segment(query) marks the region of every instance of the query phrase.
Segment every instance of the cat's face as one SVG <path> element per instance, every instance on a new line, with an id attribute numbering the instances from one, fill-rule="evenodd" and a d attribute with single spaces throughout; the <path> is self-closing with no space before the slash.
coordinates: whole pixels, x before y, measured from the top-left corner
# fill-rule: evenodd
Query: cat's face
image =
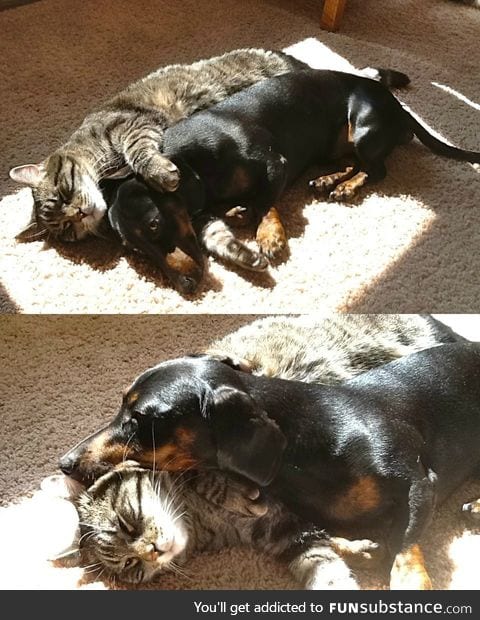
<path id="1" fill-rule="evenodd" d="M 131 583 L 151 582 L 162 570 L 168 569 L 176 559 L 180 560 L 186 548 L 188 537 L 186 526 L 181 513 L 183 508 L 177 503 L 175 488 L 167 474 L 157 473 L 154 477 L 150 471 L 124 465 L 100 478 L 78 501 L 78 509 L 80 520 L 80 549 L 86 565 L 93 569 L 98 568 L 99 575 L 103 570 L 106 575 Z"/>
<path id="2" fill-rule="evenodd" d="M 95 233 L 107 209 L 106 203 L 90 169 L 86 163 L 71 155 L 61 154 L 53 154 L 41 165 L 31 164 L 10 169 L 10 177 L 17 182 L 31 187 L 34 201 L 32 217 L 26 228 L 17 235 L 17 239 L 23 241 L 43 239 L 49 236 L 65 241 L 75 241 Z"/>

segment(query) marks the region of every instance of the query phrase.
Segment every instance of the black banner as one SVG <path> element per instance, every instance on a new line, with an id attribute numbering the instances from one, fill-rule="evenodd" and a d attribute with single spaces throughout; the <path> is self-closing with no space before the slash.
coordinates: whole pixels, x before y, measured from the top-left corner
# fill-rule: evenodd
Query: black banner
<path id="1" fill-rule="evenodd" d="M 428 617 L 443 615 L 455 617 L 462 616 L 480 617 L 480 591 L 443 591 L 421 592 L 367 591 L 356 592 L 346 591 L 127 591 L 84 591 L 6 592 L 2 594 L 5 604 L 4 609 L 13 609 L 15 617 L 20 617 L 34 610 L 52 617 L 87 620 L 93 618 L 137 618 L 148 615 L 153 618 L 166 618 L 170 620 L 205 620 L 213 618 L 231 619 L 270 618 L 347 618 L 355 616 Z M 11 596 L 11 607 L 7 602 Z"/>

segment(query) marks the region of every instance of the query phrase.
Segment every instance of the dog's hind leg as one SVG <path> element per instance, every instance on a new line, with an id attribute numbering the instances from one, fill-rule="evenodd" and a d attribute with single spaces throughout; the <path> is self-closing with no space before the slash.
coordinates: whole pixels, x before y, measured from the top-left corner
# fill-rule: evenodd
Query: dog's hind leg
<path id="1" fill-rule="evenodd" d="M 352 178 L 358 170 L 358 168 L 354 166 L 347 166 L 345 169 L 340 171 L 329 174 L 323 175 L 311 180 L 308 185 L 314 192 L 318 194 L 332 191 L 339 183 L 344 182 Z"/>
<path id="2" fill-rule="evenodd" d="M 353 148 L 358 164 L 350 178 L 340 182 L 330 194 L 328 198 L 338 201 L 350 200 L 366 182 L 373 183 L 383 180 L 386 175 L 385 159 L 397 145 L 405 142 L 406 133 L 410 134 L 402 110 L 397 102 L 387 90 L 374 93 L 370 93 L 371 87 L 364 92 L 360 91 L 352 96 L 349 106 L 349 119 L 346 131 L 347 141 Z"/>
<path id="3" fill-rule="evenodd" d="M 467 514 L 470 518 L 480 524 L 480 499 L 477 499 L 470 502 L 463 504 L 462 511 Z"/>

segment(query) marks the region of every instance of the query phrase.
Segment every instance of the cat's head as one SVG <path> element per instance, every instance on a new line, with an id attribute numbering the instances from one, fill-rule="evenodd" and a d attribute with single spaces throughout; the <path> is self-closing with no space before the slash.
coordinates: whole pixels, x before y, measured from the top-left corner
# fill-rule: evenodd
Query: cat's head
<path id="1" fill-rule="evenodd" d="M 182 505 L 178 500 L 172 478 L 166 473 L 159 472 L 153 475 L 151 471 L 124 464 L 98 479 L 96 483 L 78 498 L 77 505 L 80 521 L 80 550 L 84 565 L 94 570 L 130 583 L 139 583 L 151 581 L 162 571 L 166 569 L 176 560 L 180 560 L 185 551 L 188 540 L 187 528 L 182 513 Z"/>
<path id="2" fill-rule="evenodd" d="M 55 153 L 40 165 L 30 164 L 15 167 L 10 170 L 10 177 L 18 183 L 31 187 L 34 201 L 32 216 L 28 225 L 15 237 L 20 241 L 38 240 L 52 237 L 65 241 L 76 241 L 96 232 L 107 208 L 105 201 L 95 179 L 94 172 L 87 162 L 71 154 L 65 153 Z"/>

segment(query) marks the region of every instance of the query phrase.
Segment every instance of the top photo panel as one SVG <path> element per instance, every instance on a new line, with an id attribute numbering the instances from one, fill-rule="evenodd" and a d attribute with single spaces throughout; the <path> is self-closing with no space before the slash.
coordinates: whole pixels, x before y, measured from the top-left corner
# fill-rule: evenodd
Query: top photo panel
<path id="1" fill-rule="evenodd" d="M 312 311 L 473 313 L 480 309 L 480 86 L 478 82 L 480 11 L 473 2 L 448 0 L 295 0 L 159 0 L 76 2 L 72 0 L 0 1 L 2 75 L 0 209 L 0 313 L 307 313 Z"/>

